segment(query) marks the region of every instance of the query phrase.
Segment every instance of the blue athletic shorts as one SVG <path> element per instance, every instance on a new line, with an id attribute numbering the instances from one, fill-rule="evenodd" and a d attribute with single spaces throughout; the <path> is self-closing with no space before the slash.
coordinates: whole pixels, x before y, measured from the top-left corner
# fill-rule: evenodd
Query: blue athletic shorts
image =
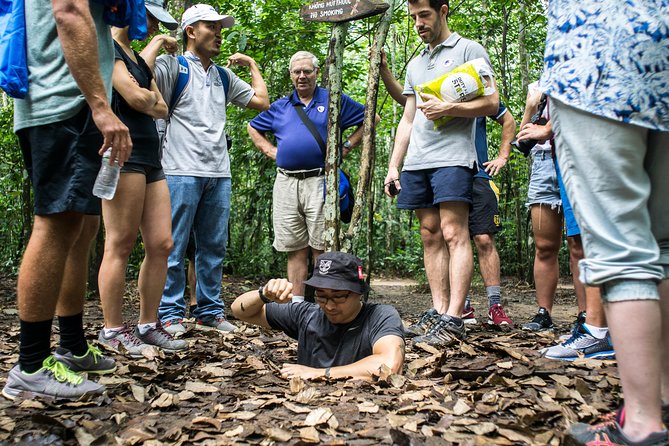
<path id="1" fill-rule="evenodd" d="M 400 177 L 401 190 L 397 200 L 397 208 L 410 210 L 436 207 L 441 202 L 465 202 L 471 204 L 472 200 L 473 178 L 476 171 L 471 168 L 460 166 L 445 167 L 412 171 L 403 171 Z"/>

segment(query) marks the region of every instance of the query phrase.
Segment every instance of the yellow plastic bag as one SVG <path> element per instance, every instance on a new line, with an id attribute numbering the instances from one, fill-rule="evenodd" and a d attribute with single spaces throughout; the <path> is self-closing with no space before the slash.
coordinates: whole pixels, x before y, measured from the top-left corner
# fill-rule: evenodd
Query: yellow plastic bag
<path id="1" fill-rule="evenodd" d="M 445 102 L 464 102 L 469 101 L 477 97 L 490 95 L 495 91 L 494 87 L 486 85 L 484 77 L 491 75 L 490 69 L 484 58 L 477 58 L 463 64 L 431 81 L 416 86 L 415 89 L 418 93 L 424 93 L 433 95 Z M 434 121 L 435 128 L 439 128 L 455 117 L 447 116 L 438 119 Z"/>

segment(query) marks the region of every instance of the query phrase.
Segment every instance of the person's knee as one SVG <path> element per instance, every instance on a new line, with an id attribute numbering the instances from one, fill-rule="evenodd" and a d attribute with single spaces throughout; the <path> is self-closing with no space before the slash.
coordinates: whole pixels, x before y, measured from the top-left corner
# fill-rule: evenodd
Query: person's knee
<path id="1" fill-rule="evenodd" d="M 421 224 L 420 229 L 420 234 L 423 244 L 426 245 L 440 244 L 443 243 L 443 237 L 442 232 L 440 227 L 438 226 L 427 224 Z"/>
<path id="2" fill-rule="evenodd" d="M 494 252 L 495 248 L 494 239 L 490 234 L 478 234 L 473 237 L 477 251 L 477 252 L 480 257 L 484 257 L 490 255 Z"/>
<path id="3" fill-rule="evenodd" d="M 82 232 L 84 224 L 84 215 L 76 213 L 60 213 L 62 214 L 44 215 L 35 216 L 31 238 L 42 239 L 52 244 L 58 244 L 64 249 L 68 249 L 76 243 Z"/>
<path id="4" fill-rule="evenodd" d="M 152 256 L 164 258 L 168 258 L 174 246 L 173 240 L 170 234 L 168 236 L 160 238 L 159 240 L 153 241 L 149 243 L 145 243 L 145 248 L 147 256 Z"/>
<path id="5" fill-rule="evenodd" d="M 568 237 L 567 242 L 569 250 L 570 260 L 573 262 L 577 262 L 585 257 L 583 247 L 580 236 L 573 237 Z"/>
<path id="6" fill-rule="evenodd" d="M 461 245 L 469 242 L 469 233 L 468 228 L 466 225 L 455 223 L 450 223 L 442 222 L 441 231 L 443 239 L 449 247 Z"/>
<path id="7" fill-rule="evenodd" d="M 535 250 L 536 258 L 540 261 L 552 261 L 557 259 L 560 245 L 549 241 L 538 242 L 538 240 L 535 246 Z"/>
<path id="8" fill-rule="evenodd" d="M 82 222 L 81 229 L 78 242 L 85 243 L 87 244 L 93 241 L 96 237 L 98 233 L 100 226 L 100 220 L 98 216 L 85 216 Z"/>

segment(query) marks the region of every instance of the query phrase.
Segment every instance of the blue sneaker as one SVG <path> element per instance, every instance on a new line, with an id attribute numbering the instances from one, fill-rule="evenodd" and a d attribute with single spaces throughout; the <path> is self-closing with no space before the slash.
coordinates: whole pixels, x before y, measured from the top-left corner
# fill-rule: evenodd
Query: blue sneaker
<path id="1" fill-rule="evenodd" d="M 615 354 L 609 333 L 604 338 L 598 339 L 591 334 L 584 325 L 580 325 L 576 333 L 564 343 L 560 344 L 541 350 L 542 356 L 551 359 L 556 359 L 570 361 L 580 358 L 601 359 L 611 359 L 615 357 Z"/>

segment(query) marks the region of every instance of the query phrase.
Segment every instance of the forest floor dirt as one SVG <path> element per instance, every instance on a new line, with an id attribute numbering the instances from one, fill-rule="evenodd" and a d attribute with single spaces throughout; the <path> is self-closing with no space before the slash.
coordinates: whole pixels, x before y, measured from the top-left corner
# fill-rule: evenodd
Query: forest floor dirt
<path id="1" fill-rule="evenodd" d="M 620 392 L 614 361 L 577 360 L 572 363 L 542 359 L 537 350 L 554 343 L 559 335 L 568 332 L 576 314 L 573 288 L 565 282 L 560 285 L 553 314 L 556 330 L 551 333 L 530 334 L 519 329 L 497 330 L 486 325 L 486 297 L 481 286 L 471 290 L 479 324 L 468 326 L 468 338 L 460 344 L 442 350 L 408 341 L 403 376 L 383 374 L 375 382 L 282 380 L 278 372 L 282 363 L 296 360 L 295 343 L 283 334 L 242 326 L 238 333 L 228 334 L 191 329 L 185 336 L 191 347 L 186 353 L 131 360 L 113 353 L 119 367 L 115 373 L 101 378 L 108 390 L 106 395 L 87 402 L 62 403 L 45 400 L 8 401 L 0 396 L 0 444 L 43 445 L 226 445 L 230 444 L 423 445 L 558 445 L 566 425 L 577 420 L 591 421 L 615 408 Z M 413 322 L 431 303 L 427 289 L 405 279 L 381 278 L 373 281 L 370 301 L 395 305 L 405 322 Z M 18 327 L 14 277 L 0 277 L 0 386 L 17 359 Z M 530 320 L 535 313 L 534 290 L 522 284 L 503 283 L 506 311 L 518 325 Z M 85 322 L 90 341 L 95 342 L 102 320 L 98 300 L 87 300 Z M 227 308 L 235 296 L 258 285 L 249 281 L 226 277 L 223 291 Z M 128 284 L 124 314 L 129 322 L 136 321 L 138 302 L 135 283 Z"/>

